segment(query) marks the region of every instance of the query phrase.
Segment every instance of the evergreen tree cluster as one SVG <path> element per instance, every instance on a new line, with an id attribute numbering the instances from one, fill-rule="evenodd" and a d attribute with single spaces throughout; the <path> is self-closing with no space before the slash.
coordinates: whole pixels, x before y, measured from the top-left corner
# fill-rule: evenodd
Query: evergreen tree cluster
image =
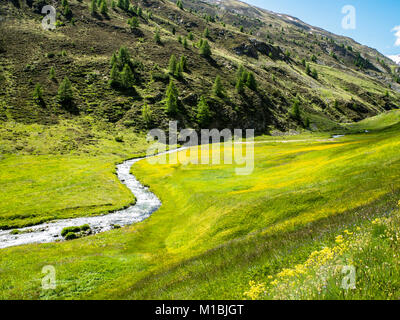
<path id="1" fill-rule="evenodd" d="M 187 59 L 183 54 L 178 62 L 177 58 L 174 54 L 170 57 L 169 64 L 169 68 L 168 66 L 169 73 L 177 78 L 182 78 L 184 70 L 185 71 L 187 71 Z"/>
<path id="2" fill-rule="evenodd" d="M 127 89 L 133 86 L 133 84 L 137 82 L 137 77 L 135 73 L 135 66 L 132 62 L 129 52 L 126 47 L 121 47 L 118 52 L 118 54 L 114 53 L 111 59 L 110 66 L 111 64 L 110 80 L 110 84 L 114 87 L 119 87 Z"/>
<path id="3" fill-rule="evenodd" d="M 206 58 L 210 58 L 212 54 L 210 45 L 209 44 L 207 40 L 201 39 L 200 39 L 198 44 L 200 52 L 200 55 Z"/>
<path id="4" fill-rule="evenodd" d="M 254 91 L 257 91 L 257 83 L 253 72 L 247 71 L 245 69 L 242 65 L 238 68 L 236 84 L 236 89 L 239 94 L 243 94 L 245 86 Z"/>

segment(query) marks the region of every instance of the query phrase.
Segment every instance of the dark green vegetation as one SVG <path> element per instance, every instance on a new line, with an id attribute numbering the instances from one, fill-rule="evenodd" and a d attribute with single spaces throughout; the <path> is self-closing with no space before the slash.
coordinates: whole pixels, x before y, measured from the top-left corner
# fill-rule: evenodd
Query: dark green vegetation
<path id="1" fill-rule="evenodd" d="M 134 203 L 134 198 L 115 176 L 115 164 L 144 153 L 148 145 L 142 131 L 156 127 L 166 128 L 170 119 L 177 119 L 183 128 L 255 128 L 257 133 L 278 133 L 290 130 L 303 131 L 302 135 L 284 137 L 258 136 L 255 148 L 255 171 L 249 176 L 235 176 L 235 166 L 151 165 L 143 160 L 133 167 L 133 172 L 161 198 L 163 207 L 140 224 L 82 238 L 82 227 L 62 230 L 67 242 L 25 246 L 3 249 L 0 256 L 0 298 L 46 299 L 51 298 L 167 298 L 185 299 L 218 298 L 285 298 L 292 293 L 304 298 L 342 298 L 343 291 L 337 290 L 319 296 L 319 283 L 296 282 L 296 288 L 309 288 L 307 292 L 289 291 L 281 274 L 292 274 L 292 268 L 311 275 L 313 270 L 296 266 L 305 265 L 312 253 L 339 245 L 337 235 L 354 232 L 359 238 L 353 241 L 350 235 L 344 241 L 350 247 L 345 256 L 363 270 L 367 264 L 375 271 L 361 274 L 358 289 L 344 298 L 399 298 L 398 238 L 391 232 L 398 227 L 396 208 L 399 197 L 399 112 L 383 112 L 399 107 L 398 68 L 384 56 L 347 38 L 336 36 L 297 20 L 263 11 L 236 1 L 224 1 L 225 9 L 215 2 L 147 0 L 90 1 L 63 0 L 59 9 L 55 31 L 44 31 L 41 26 L 41 7 L 50 0 L 16 1 L 0 3 L 0 37 L 0 229 L 14 229 L 56 219 L 107 213 Z M 57 290 L 41 291 L 41 270 L 44 265 L 54 265 L 57 271 Z M 349 134 L 339 140 L 330 139 L 332 132 Z M 350 243 L 365 248 L 366 252 L 351 250 Z M 368 220 L 388 216 L 372 225 Z M 268 288 L 267 294 L 259 295 L 260 287 Z M 382 115 L 359 122 L 354 122 L 377 114 Z"/>
<path id="2" fill-rule="evenodd" d="M 209 106 L 211 118 L 206 126 L 220 128 L 255 128 L 258 133 L 266 133 L 276 129 L 283 131 L 303 128 L 318 130 L 337 128 L 341 123 L 365 118 L 396 107 L 399 102 L 397 69 L 392 62 L 376 51 L 358 44 L 350 39 L 337 36 L 310 26 L 296 19 L 260 10 L 237 1 L 224 1 L 224 8 L 214 2 L 190 1 L 171 2 L 164 0 L 129 1 L 64 1 L 58 10 L 56 31 L 44 31 L 41 26 L 40 8 L 51 0 L 17 0 L 13 2 L 1 2 L 0 13 L 5 18 L 1 23 L 0 84 L 1 99 L 0 120 L 50 124 L 55 123 L 61 118 L 88 114 L 106 121 L 141 130 L 151 127 L 166 127 L 169 119 L 178 119 L 182 127 L 199 128 L 198 104 L 202 95 Z M 173 101 L 165 102 L 169 77 L 174 79 L 178 94 Z M 177 62 L 175 70 L 168 69 L 172 53 L 176 58 L 185 57 L 185 69 Z M 144 104 L 153 115 L 152 121 L 143 120 L 142 111 Z M 295 117 L 290 116 L 294 100 L 299 102 L 299 114 Z M 218 75 L 225 94 L 212 88 Z M 241 64 L 247 77 L 238 81 L 237 74 Z M 113 53 L 121 53 L 122 47 L 125 59 L 117 61 Z"/>
<path id="3" fill-rule="evenodd" d="M 65 238 L 65 240 L 71 240 L 79 238 L 83 236 L 89 235 L 91 233 L 91 229 L 89 225 L 85 224 L 85 225 L 74 227 L 68 227 L 64 228 L 61 232 L 61 236 Z"/>

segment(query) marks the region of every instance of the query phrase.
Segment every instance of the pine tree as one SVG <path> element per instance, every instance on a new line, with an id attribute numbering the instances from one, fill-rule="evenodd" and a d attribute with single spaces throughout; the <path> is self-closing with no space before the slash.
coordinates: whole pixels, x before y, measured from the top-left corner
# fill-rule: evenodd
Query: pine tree
<path id="1" fill-rule="evenodd" d="M 240 26 L 240 32 L 244 33 L 242 32 L 244 32 L 244 27 L 242 26 Z"/>
<path id="2" fill-rule="evenodd" d="M 318 79 L 318 71 L 314 68 L 312 71 L 311 75 L 314 79 Z"/>
<path id="3" fill-rule="evenodd" d="M 203 34 L 205 38 L 209 38 L 210 36 L 209 28 L 207 26 L 206 29 L 205 29 Z"/>
<path id="4" fill-rule="evenodd" d="M 125 64 L 125 65 L 120 75 L 121 83 L 122 86 L 127 89 L 128 88 L 129 88 L 133 85 L 134 77 L 134 76 L 130 67 L 128 64 Z"/>
<path id="5" fill-rule="evenodd" d="M 119 50 L 118 56 L 117 61 L 118 59 L 118 66 L 120 70 L 127 64 L 130 66 L 131 66 L 131 58 L 128 50 L 125 46 L 121 46 Z"/>
<path id="6" fill-rule="evenodd" d="M 310 128 L 310 119 L 308 118 L 306 118 L 304 126 L 306 127 L 304 128 Z"/>
<path id="7" fill-rule="evenodd" d="M 187 71 L 187 60 L 186 56 L 182 55 L 180 60 L 180 64 L 182 69 L 182 71 Z"/>
<path id="8" fill-rule="evenodd" d="M 115 11 L 116 9 L 116 4 L 114 0 L 113 0 L 111 4 L 112 9 Z"/>
<path id="9" fill-rule="evenodd" d="M 169 72 L 170 74 L 174 74 L 176 70 L 177 62 L 176 56 L 174 54 L 170 57 L 169 64 Z"/>
<path id="10" fill-rule="evenodd" d="M 188 44 L 187 39 L 188 38 L 184 37 L 183 42 L 183 46 L 186 50 L 188 48 Z"/>
<path id="11" fill-rule="evenodd" d="M 236 88 L 236 90 L 239 94 L 243 94 L 244 93 L 244 89 L 245 83 L 243 77 L 239 77 L 237 80 L 235 88 Z"/>
<path id="12" fill-rule="evenodd" d="M 188 39 L 192 41 L 194 40 L 194 36 L 191 30 L 188 35 Z"/>
<path id="13" fill-rule="evenodd" d="M 92 15 L 95 15 L 97 12 L 97 5 L 96 0 L 92 0 L 91 2 L 90 11 Z"/>
<path id="14" fill-rule="evenodd" d="M 142 116 L 143 120 L 148 127 L 152 122 L 152 111 L 151 111 L 149 106 L 145 103 L 142 108 Z"/>
<path id="15" fill-rule="evenodd" d="M 238 69 L 236 77 L 237 77 L 236 84 L 236 89 L 239 94 L 243 94 L 244 92 L 244 87 L 246 84 L 248 78 L 248 74 L 243 65 L 240 65 Z"/>
<path id="16" fill-rule="evenodd" d="M 248 72 L 247 80 L 246 83 L 247 87 L 254 91 L 257 91 L 257 85 L 255 77 L 253 73 L 252 72 Z"/>
<path id="17" fill-rule="evenodd" d="M 181 45 L 182 43 L 182 37 L 180 34 L 178 37 L 178 41 Z"/>
<path id="18" fill-rule="evenodd" d="M 161 44 L 160 30 L 157 28 L 155 32 L 154 39 L 154 40 L 157 44 Z"/>
<path id="19" fill-rule="evenodd" d="M 183 68 L 183 64 L 182 66 L 181 62 L 180 62 L 176 64 L 176 68 L 174 74 L 175 77 L 180 79 L 181 77 L 182 79 Z"/>
<path id="20" fill-rule="evenodd" d="M 176 114 L 178 110 L 178 95 L 179 95 L 178 91 L 175 86 L 174 81 L 171 79 L 166 92 L 166 100 L 165 104 L 167 113 L 172 114 Z"/>
<path id="21" fill-rule="evenodd" d="M 109 83 L 110 85 L 115 87 L 119 85 L 120 81 L 120 74 L 116 63 L 113 64 L 110 74 L 110 79 Z"/>
<path id="22" fill-rule="evenodd" d="M 300 101 L 296 98 L 293 103 L 292 107 L 291 114 L 293 118 L 299 121 L 301 120 L 300 107 Z"/>
<path id="23" fill-rule="evenodd" d="M 181 0 L 178 0 L 176 4 L 177 5 L 179 9 L 183 10 L 183 4 Z"/>
<path id="24" fill-rule="evenodd" d="M 43 103 L 43 90 L 40 84 L 36 84 L 33 94 L 33 98 L 35 102 L 39 104 Z"/>
<path id="25" fill-rule="evenodd" d="M 123 9 L 126 11 L 130 10 L 129 9 L 130 4 L 130 0 L 125 0 L 123 4 Z"/>
<path id="26" fill-rule="evenodd" d="M 215 80 L 213 87 L 213 91 L 214 95 L 215 95 L 222 98 L 223 97 L 225 96 L 224 89 L 221 80 L 220 76 L 218 75 Z"/>
<path id="27" fill-rule="evenodd" d="M 209 107 L 204 97 L 202 95 L 197 106 L 197 122 L 198 122 L 200 126 L 207 126 L 210 120 L 210 112 Z"/>
<path id="28" fill-rule="evenodd" d="M 69 81 L 68 77 L 65 77 L 61 83 L 58 90 L 58 101 L 62 104 L 67 104 L 71 102 L 73 98 L 72 86 L 70 80 Z"/>
<path id="29" fill-rule="evenodd" d="M 311 69 L 309 64 L 307 62 L 306 66 L 306 70 L 305 70 L 307 75 L 311 75 Z"/>
<path id="30" fill-rule="evenodd" d="M 211 56 L 212 52 L 211 53 L 211 48 L 207 40 L 204 40 L 203 42 L 202 40 L 202 44 L 200 48 L 200 53 L 203 57 L 208 58 Z"/>
<path id="31" fill-rule="evenodd" d="M 143 11 L 141 7 L 138 7 L 137 10 L 137 15 L 140 17 L 142 17 Z"/>
<path id="32" fill-rule="evenodd" d="M 132 17 L 130 20 L 129 18 L 127 24 L 128 22 L 128 24 L 131 28 L 131 30 L 137 29 L 139 26 L 139 21 L 137 17 Z"/>
<path id="33" fill-rule="evenodd" d="M 117 5 L 120 9 L 124 10 L 125 6 L 125 4 L 124 0 L 118 0 L 118 4 Z"/>
<path id="34" fill-rule="evenodd" d="M 114 52 L 110 61 L 110 65 L 112 69 L 117 62 L 117 57 L 115 52 Z"/>
<path id="35" fill-rule="evenodd" d="M 51 67 L 49 74 L 49 78 L 50 80 L 54 80 L 55 78 L 55 71 L 54 67 Z"/>
<path id="36" fill-rule="evenodd" d="M 105 0 L 104 0 L 101 2 L 100 9 L 100 13 L 104 15 L 107 15 L 108 13 L 108 8 L 107 4 Z"/>

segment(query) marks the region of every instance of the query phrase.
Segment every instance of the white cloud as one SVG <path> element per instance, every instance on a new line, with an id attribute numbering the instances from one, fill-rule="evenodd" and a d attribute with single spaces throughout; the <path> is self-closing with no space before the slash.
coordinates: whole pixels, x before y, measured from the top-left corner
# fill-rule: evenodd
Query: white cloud
<path id="1" fill-rule="evenodd" d="M 395 32 L 396 42 L 395 41 L 395 46 L 400 46 L 400 25 L 398 26 L 396 26 L 390 31 Z"/>

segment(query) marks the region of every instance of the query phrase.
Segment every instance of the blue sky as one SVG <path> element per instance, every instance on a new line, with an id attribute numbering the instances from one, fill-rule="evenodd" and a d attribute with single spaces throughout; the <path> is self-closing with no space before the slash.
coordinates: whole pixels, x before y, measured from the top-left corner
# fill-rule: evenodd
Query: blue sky
<path id="1" fill-rule="evenodd" d="M 382 53 L 388 55 L 400 54 L 400 39 L 399 46 L 395 46 L 396 38 L 393 28 L 400 25 L 400 0 L 314 0 L 243 0 L 246 2 L 275 12 L 288 14 L 296 17 L 312 25 L 317 26 L 334 33 L 350 37 L 361 43 L 377 49 Z M 346 30 L 342 28 L 342 20 L 345 15 L 341 13 L 344 5 L 351 5 L 355 7 L 356 11 L 356 29 L 352 30 Z"/>

